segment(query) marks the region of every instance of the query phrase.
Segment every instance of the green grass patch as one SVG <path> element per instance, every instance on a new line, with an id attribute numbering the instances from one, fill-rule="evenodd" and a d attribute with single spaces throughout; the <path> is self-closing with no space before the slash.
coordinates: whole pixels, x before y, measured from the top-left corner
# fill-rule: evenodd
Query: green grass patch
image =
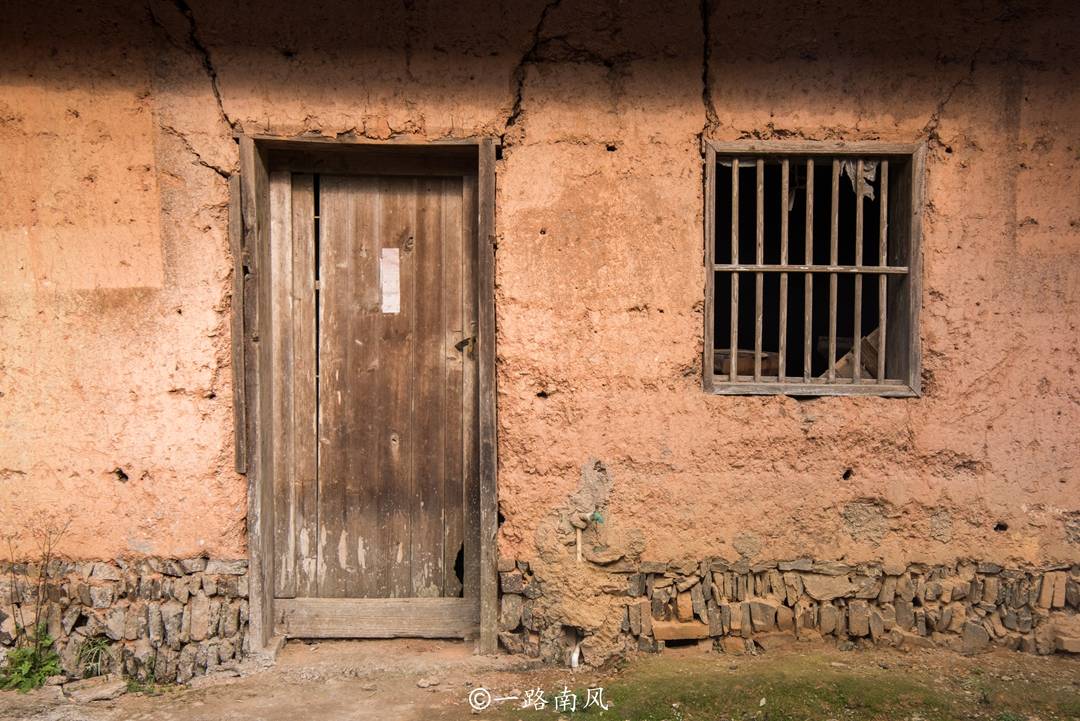
<path id="1" fill-rule="evenodd" d="M 948 676 L 941 672 L 918 667 L 882 668 L 872 661 L 853 656 L 849 664 L 838 665 L 816 655 L 789 654 L 766 658 L 732 660 L 722 656 L 641 658 L 604 684 L 604 697 L 613 707 L 605 712 L 593 707 L 584 710 L 585 687 L 576 688 L 578 707 L 574 714 L 564 714 L 565 718 L 612 719 L 622 721 L 835 721 L 951 721 L 970 718 L 989 721 L 1076 720 L 1080 697 L 1076 686 L 1036 687 L 1032 684 L 1000 683 L 978 672 Z M 506 721 L 558 717 L 550 704 L 543 712 L 504 706 L 484 711 L 479 717 Z M 549 703 L 562 687 L 547 689 Z"/>

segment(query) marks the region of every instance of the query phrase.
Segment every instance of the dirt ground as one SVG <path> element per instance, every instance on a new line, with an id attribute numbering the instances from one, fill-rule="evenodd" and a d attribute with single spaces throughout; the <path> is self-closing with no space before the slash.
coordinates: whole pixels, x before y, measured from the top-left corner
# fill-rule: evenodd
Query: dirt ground
<path id="1" fill-rule="evenodd" d="M 697 648 L 669 649 L 659 656 L 642 656 L 605 671 L 556 669 L 516 656 L 481 657 L 461 643 L 421 641 L 291 643 L 283 649 L 275 666 L 238 677 L 205 679 L 193 687 L 161 687 L 149 692 L 129 692 L 114 700 L 78 704 L 59 699 L 57 689 L 24 694 L 0 693 L 0 719 L 43 721 L 229 721 L 234 719 L 276 721 L 460 719 L 479 718 L 525 720 L 578 715 L 611 719 L 691 720 L 746 719 L 910 719 L 914 720 L 985 719 L 992 721 L 1080 719 L 1080 659 L 999 652 L 967 659 L 939 651 L 906 653 L 882 649 L 842 651 L 818 646 L 795 645 L 754 656 L 705 652 Z M 531 689 L 544 689 L 545 708 L 521 708 L 521 700 L 496 701 L 480 713 L 469 707 L 470 691 L 486 688 L 494 699 L 515 696 L 522 700 Z M 564 688 L 578 695 L 575 712 L 557 714 L 553 705 Z M 590 688 L 603 688 L 606 712 L 584 707 Z"/>

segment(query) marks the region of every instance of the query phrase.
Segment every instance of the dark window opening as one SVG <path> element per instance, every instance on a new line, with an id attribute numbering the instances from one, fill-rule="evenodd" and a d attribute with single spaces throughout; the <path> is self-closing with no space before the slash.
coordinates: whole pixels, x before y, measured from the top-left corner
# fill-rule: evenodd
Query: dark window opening
<path id="1" fill-rule="evenodd" d="M 914 221 L 913 160 L 912 155 L 792 155 L 756 152 L 725 155 L 717 151 L 713 166 L 712 203 L 712 367 L 705 383 L 716 392 L 819 394 L 852 393 L 911 395 L 917 392 L 916 278 L 916 230 Z"/>

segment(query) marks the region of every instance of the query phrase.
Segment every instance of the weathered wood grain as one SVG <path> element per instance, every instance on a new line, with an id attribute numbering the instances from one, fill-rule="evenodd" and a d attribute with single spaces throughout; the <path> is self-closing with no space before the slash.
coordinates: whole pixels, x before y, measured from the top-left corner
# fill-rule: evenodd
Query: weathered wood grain
<path id="1" fill-rule="evenodd" d="M 405 637 L 441 638 L 465 638 L 475 636 L 477 631 L 478 603 L 476 599 L 445 598 L 353 599 L 312 598 L 308 599 L 284 599 L 277 602 L 276 631 L 291 638 L 382 638 Z"/>

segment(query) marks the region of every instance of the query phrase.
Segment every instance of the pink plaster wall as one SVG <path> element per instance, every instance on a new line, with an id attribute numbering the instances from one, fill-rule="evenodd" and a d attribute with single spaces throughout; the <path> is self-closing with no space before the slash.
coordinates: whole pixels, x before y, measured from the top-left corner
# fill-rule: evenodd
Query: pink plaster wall
<path id="1" fill-rule="evenodd" d="M 1014 563 L 1080 560 L 1080 393 L 1075 360 L 1080 350 L 1080 106 L 1075 99 L 1077 13 L 1066 2 L 1018 5 L 831 3 L 776 13 L 759 3 L 708 2 L 708 44 L 698 3 L 552 2 L 371 4 L 272 4 L 257 13 L 225 3 L 153 1 L 150 10 L 121 2 L 1 10 L 0 116 L 0 514 L 18 524 L 41 510 L 74 511 L 66 550 L 74 555 L 244 553 L 245 480 L 233 471 L 228 318 L 231 261 L 226 237 L 227 176 L 238 165 L 231 125 L 248 132 L 389 137 L 504 136 L 497 197 L 497 282 L 501 551 L 558 567 L 571 553 L 553 532 L 594 458 L 607 467 L 607 538 L 644 558 L 727 556 L 940 560 L 969 556 Z M 700 391 L 702 327 L 702 133 L 713 138 L 928 141 L 922 329 L 925 396 L 910 400 L 710 397 Z"/>

